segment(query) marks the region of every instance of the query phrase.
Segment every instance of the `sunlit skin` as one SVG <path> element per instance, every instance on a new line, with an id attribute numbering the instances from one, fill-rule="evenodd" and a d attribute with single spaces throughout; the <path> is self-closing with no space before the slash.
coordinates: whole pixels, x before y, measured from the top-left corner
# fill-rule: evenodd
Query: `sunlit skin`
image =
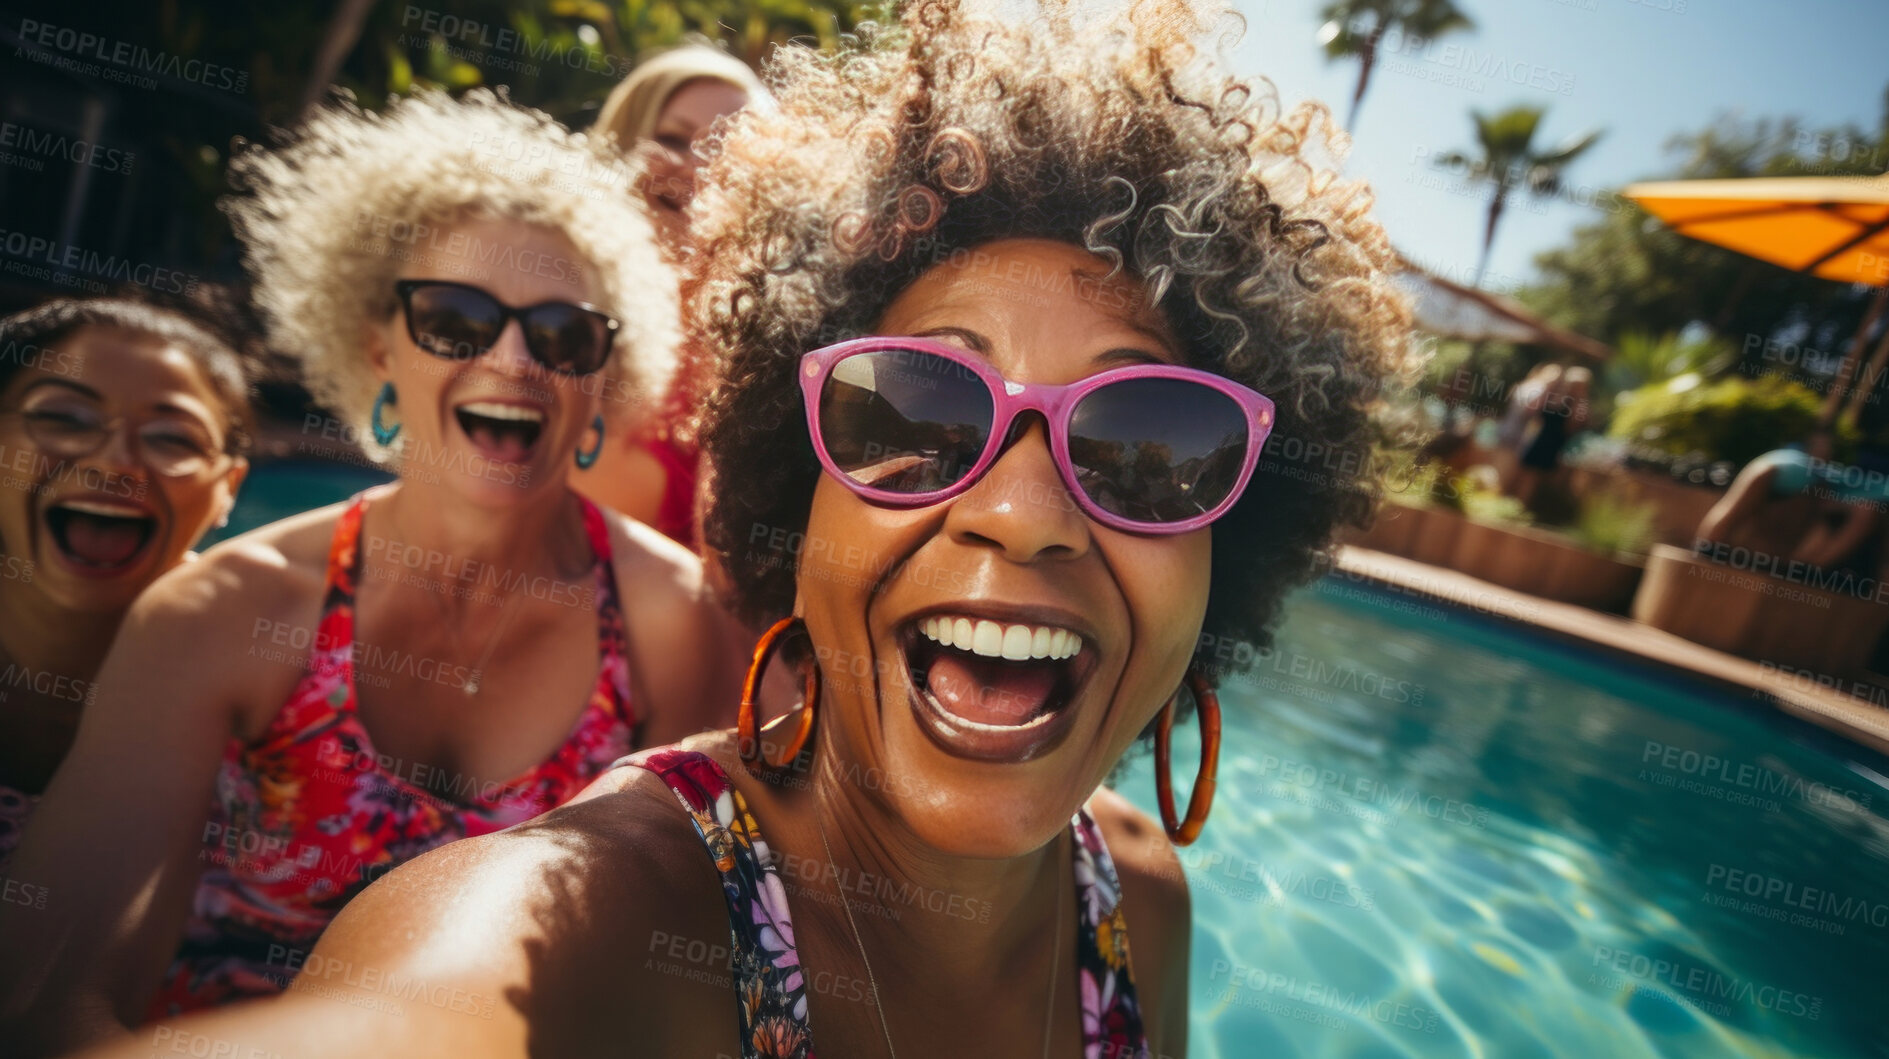
<path id="1" fill-rule="evenodd" d="M 69 414 L 93 420 L 125 419 L 98 450 L 84 457 L 63 461 L 39 450 L 20 415 L 0 415 L 0 665 L 67 678 L 67 683 L 11 682 L 0 710 L 0 784 L 31 792 L 41 791 L 71 742 L 85 695 L 129 606 L 154 579 L 184 560 L 191 545 L 229 511 L 248 466 L 244 459 L 225 454 L 231 416 L 195 358 L 154 335 L 89 325 L 73 332 L 16 373 L 0 396 L 0 413 Z M 46 520 L 49 508 L 71 501 L 97 501 L 140 511 L 155 523 L 149 543 L 127 565 L 104 574 L 80 571 L 62 557 Z M 153 472 L 134 434 L 144 429 L 201 446 L 213 457 L 196 473 L 174 477 Z"/>
<path id="2" fill-rule="evenodd" d="M 866 966 L 843 913 L 837 881 L 884 880 L 862 891 L 946 894 L 975 913 L 966 916 L 851 892 L 856 921 L 899 1056 L 1036 1055 L 1050 1009 L 1049 1055 L 1079 1055 L 1083 1033 L 1075 971 L 1068 818 L 1087 799 L 1119 868 L 1135 978 L 1154 1055 L 1185 1055 L 1189 904 L 1178 861 L 1158 826 L 1098 782 L 1179 685 L 1205 612 L 1211 531 L 1161 537 L 1120 534 L 1089 521 L 1064 493 L 1037 419 L 982 479 L 954 500 L 903 512 L 871 506 L 828 480 L 818 484 L 807 533 L 894 563 L 878 583 L 852 586 L 803 550 L 798 606 L 821 655 L 896 656 L 895 630 L 915 611 L 942 603 L 971 612 L 1006 603 L 1062 611 L 1093 637 L 1093 671 L 1069 708 L 1082 714 L 1069 738 L 1027 763 L 975 764 L 936 751 L 914 728 L 902 680 L 827 678 L 809 782 L 777 787 L 743 772 L 730 731 L 687 741 L 720 761 L 742 793 L 783 871 L 820 1055 L 887 1055 Z M 727 944 L 727 913 L 714 866 L 666 785 L 642 769 L 615 769 L 573 804 L 500 835 L 462 841 L 402 867 L 355 900 L 325 934 L 311 962 L 427 978 L 498 1002 L 491 1020 L 417 1004 L 395 1016 L 345 998 L 373 991 L 334 975 L 312 990 L 182 1023 L 174 1030 L 280 1055 L 583 1056 L 619 1052 L 633 1035 L 639 1055 L 741 1055 L 726 964 L 672 955 L 672 943 Z M 1110 307 L 1138 304 L 1138 287 L 1120 279 L 1100 297 L 1058 278 L 1107 272 L 1101 260 L 1064 244 L 1018 240 L 988 245 L 978 263 L 938 265 L 902 294 L 879 323 L 884 334 L 930 334 L 977 351 L 1015 381 L 1070 382 L 1123 363 L 1179 360 L 1159 317 Z M 823 820 L 838 865 L 829 867 L 819 832 Z M 145 1040 L 110 1055 L 143 1055 Z"/>
<path id="3" fill-rule="evenodd" d="M 671 94 L 661 109 L 652 134 L 646 196 L 658 225 L 659 236 L 673 253 L 686 241 L 686 222 L 683 212 L 694 195 L 696 173 L 704 161 L 695 150 L 699 138 L 717 119 L 734 113 L 746 106 L 750 98 L 742 88 L 722 80 L 707 77 L 690 80 Z"/>
<path id="4" fill-rule="evenodd" d="M 369 508 L 362 524 L 363 573 L 356 587 L 355 643 L 377 645 L 382 664 L 356 657 L 358 714 L 378 752 L 432 773 L 499 782 L 539 764 L 566 741 L 598 678 L 598 628 L 581 506 L 566 486 L 576 449 L 587 442 L 603 389 L 548 372 L 528 356 L 518 321 L 510 321 L 490 353 L 474 359 L 448 361 L 415 346 L 398 311 L 371 323 L 361 342 L 376 376 L 395 382 L 399 399 L 386 418 L 402 427 L 401 483 Z M 199 875 L 204 806 L 228 739 L 252 741 L 266 731 L 304 671 L 302 659 L 272 653 L 277 630 L 314 630 L 320 621 L 326 563 L 341 505 L 302 514 L 228 541 L 153 585 L 132 611 L 103 669 L 70 757 L 39 807 L 11 868 L 65 895 L 62 906 L 85 915 L 0 915 L 0 949 L 44 954 L 39 961 L 0 961 L 0 997 L 37 996 L 28 1018 L 0 1029 L 64 1050 L 135 1026 L 174 949 Z M 609 515 L 614 574 L 623 610 L 632 701 L 639 716 L 638 745 L 659 744 L 729 722 L 738 691 L 743 637 L 703 590 L 699 562 L 673 542 L 620 516 Z M 474 220 L 443 228 L 426 261 L 408 264 L 401 276 L 474 282 L 513 307 L 553 300 L 599 302 L 592 269 L 562 234 L 512 221 Z M 544 412 L 542 433 L 521 461 L 496 466 L 460 425 L 453 408 L 474 400 L 521 401 Z M 505 583 L 572 586 L 564 592 L 442 591 L 442 567 L 412 569 L 388 558 L 398 549 L 450 557 L 475 589 L 480 571 L 502 571 Z M 416 657 L 481 671 L 477 696 L 398 661 Z M 511 269 L 476 261 L 479 247 L 509 246 L 513 260 L 567 260 L 578 268 Z"/>

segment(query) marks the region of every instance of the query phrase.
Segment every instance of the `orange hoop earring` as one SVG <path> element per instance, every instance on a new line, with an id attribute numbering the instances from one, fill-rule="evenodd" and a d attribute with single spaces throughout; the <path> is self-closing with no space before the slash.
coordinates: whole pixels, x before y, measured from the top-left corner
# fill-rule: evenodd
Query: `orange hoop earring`
<path id="1" fill-rule="evenodd" d="M 1220 711 L 1216 693 L 1206 680 L 1190 667 L 1184 680 L 1194 696 L 1201 732 L 1201 760 L 1184 820 L 1176 821 L 1170 766 L 1171 735 L 1174 719 L 1174 702 L 1171 698 L 1160 713 L 1155 733 L 1155 757 L 1154 766 L 1158 803 L 1165 831 L 1174 845 L 1185 846 L 1195 841 L 1207 820 L 1214 794 L 1221 735 Z"/>
<path id="2" fill-rule="evenodd" d="M 744 682 L 737 724 L 739 755 L 750 771 L 759 774 L 784 771 L 799 757 L 812 733 L 821 686 L 818 665 L 809 666 L 804 687 L 804 706 L 798 713 L 798 722 L 785 756 L 777 760 L 768 758 L 763 747 L 757 704 L 759 687 L 768 662 L 783 637 L 797 625 L 804 636 L 806 628 L 799 618 L 790 616 L 777 622 L 764 633 L 754 649 L 753 660 Z"/>

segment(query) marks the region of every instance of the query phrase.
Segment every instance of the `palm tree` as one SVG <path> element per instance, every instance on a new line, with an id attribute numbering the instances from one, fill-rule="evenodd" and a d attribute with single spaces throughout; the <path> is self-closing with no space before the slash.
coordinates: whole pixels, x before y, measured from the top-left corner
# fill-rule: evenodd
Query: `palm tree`
<path id="1" fill-rule="evenodd" d="M 1451 32 L 1474 29 L 1474 23 L 1449 0 L 1333 0 L 1321 11 L 1325 21 L 1316 38 L 1324 47 L 1328 62 L 1356 56 L 1360 62 L 1359 76 L 1346 123 L 1346 131 L 1352 129 L 1377 61 L 1378 50 L 1386 36 L 1394 29 L 1408 39 L 1429 40 Z"/>
<path id="2" fill-rule="evenodd" d="M 1473 285 L 1479 285 L 1488 261 L 1496 228 L 1511 194 L 1519 190 L 1538 196 L 1555 194 L 1561 187 L 1564 170 L 1599 139 L 1602 130 L 1592 130 L 1542 153 L 1535 149 L 1533 140 L 1546 108 L 1522 105 L 1491 115 L 1472 111 L 1480 155 L 1473 158 L 1461 152 L 1449 152 L 1438 159 L 1440 166 L 1461 170 L 1468 179 L 1491 184 L 1494 188 Z"/>

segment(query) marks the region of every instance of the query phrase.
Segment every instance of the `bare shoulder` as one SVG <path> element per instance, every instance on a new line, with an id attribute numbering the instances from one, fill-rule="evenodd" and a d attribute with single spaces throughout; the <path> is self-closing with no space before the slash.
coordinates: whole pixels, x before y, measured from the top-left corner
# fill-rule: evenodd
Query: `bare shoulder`
<path id="1" fill-rule="evenodd" d="M 343 505 L 332 505 L 278 521 L 220 543 L 162 576 L 140 597 L 133 613 L 140 607 L 174 616 L 200 611 L 207 614 L 234 605 L 252 607 L 267 604 L 284 595 L 298 595 L 297 589 L 319 588 L 325 573 L 327 549 Z"/>
<path id="2" fill-rule="evenodd" d="M 634 578 L 640 589 L 645 585 L 692 598 L 703 593 L 705 588 L 700 561 L 690 550 L 656 529 L 611 509 L 602 508 L 609 529 L 614 555 L 614 565 L 619 575 Z"/>
<path id="3" fill-rule="evenodd" d="M 1146 1031 L 1157 1056 L 1185 1055 L 1186 1045 L 1189 958 L 1192 932 L 1191 897 L 1179 857 L 1160 824 L 1110 788 L 1100 788 L 1087 805 L 1102 832 L 1121 884 L 1123 912 L 1129 926 L 1131 967 L 1138 987 Z"/>
<path id="4" fill-rule="evenodd" d="M 1184 873 L 1177 852 L 1160 824 L 1111 788 L 1103 787 L 1092 797 L 1087 807 L 1101 828 L 1125 892 L 1141 896 L 1145 914 L 1168 924 L 1187 924 L 1190 914 L 1190 899 Z"/>
<path id="5" fill-rule="evenodd" d="M 615 512 L 605 512 L 611 528 L 616 578 L 633 656 L 632 668 L 649 697 L 643 740 L 648 746 L 669 743 L 700 731 L 732 725 L 752 637 L 721 607 L 696 555 L 658 531 Z"/>
<path id="6" fill-rule="evenodd" d="M 136 600 L 126 617 L 101 680 L 108 684 L 111 671 L 132 675 L 135 682 L 174 680 L 193 688 L 196 700 L 241 712 L 240 727 L 252 732 L 262 725 L 298 672 L 300 655 L 309 648 L 321 603 L 328 544 L 341 509 L 337 506 L 305 513 L 225 541 L 161 576 Z M 296 655 L 296 665 L 272 664 L 263 658 L 271 652 Z M 217 665 L 182 665 L 182 660 L 202 660 L 212 651 Z"/>
<path id="7" fill-rule="evenodd" d="M 726 963 L 727 919 L 716 867 L 664 781 L 641 768 L 620 767 L 603 774 L 580 799 L 503 832 L 449 844 L 409 862 L 364 890 L 331 925 L 310 961 L 321 967 L 460 968 L 452 984 L 475 1010 L 496 1004 L 506 1016 L 526 1023 L 533 1055 L 600 1054 L 621 1046 L 626 1026 L 644 1026 L 657 1036 L 727 1022 L 732 1033 Z M 722 967 L 707 958 L 718 942 Z"/>

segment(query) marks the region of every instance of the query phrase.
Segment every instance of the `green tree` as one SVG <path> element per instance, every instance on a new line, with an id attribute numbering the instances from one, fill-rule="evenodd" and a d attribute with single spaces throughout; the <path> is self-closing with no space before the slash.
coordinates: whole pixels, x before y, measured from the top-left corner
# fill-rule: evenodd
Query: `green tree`
<path id="1" fill-rule="evenodd" d="M 1495 233 L 1510 196 L 1520 191 L 1533 195 L 1551 195 L 1560 190 L 1565 169 L 1598 140 L 1602 132 L 1593 130 L 1545 151 L 1536 149 L 1534 139 L 1546 111 L 1541 107 L 1521 105 L 1494 114 L 1472 113 L 1479 153 L 1473 156 L 1460 152 L 1448 152 L 1439 159 L 1442 165 L 1462 171 L 1469 180 L 1490 184 L 1493 189 L 1474 282 L 1478 286 L 1487 264 Z"/>
<path id="2" fill-rule="evenodd" d="M 1667 334 L 1703 328 L 1736 350 L 1740 372 L 1792 375 L 1815 387 L 1825 385 L 1861 320 L 1870 294 L 1850 286 L 1808 276 L 1670 231 L 1628 200 L 1601 194 L 1595 204 L 1606 212 L 1597 221 L 1577 228 L 1569 244 L 1536 257 L 1542 280 L 1520 292 L 1521 301 L 1552 322 L 1617 346 L 1632 333 Z M 1874 129 L 1852 125 L 1813 127 L 1794 119 L 1720 117 L 1706 128 L 1672 137 L 1666 145 L 1670 163 L 1645 179 L 1669 180 L 1818 175 L 1874 175 L 1889 169 L 1889 93 L 1886 89 L 1880 123 Z"/>
<path id="3" fill-rule="evenodd" d="M 1333 0 L 1322 9 L 1323 24 L 1317 35 L 1329 61 L 1353 58 L 1360 60 L 1359 76 L 1346 121 L 1347 132 L 1353 128 L 1385 38 L 1394 31 L 1407 38 L 1428 40 L 1454 32 L 1474 30 L 1474 23 L 1449 0 Z"/>

